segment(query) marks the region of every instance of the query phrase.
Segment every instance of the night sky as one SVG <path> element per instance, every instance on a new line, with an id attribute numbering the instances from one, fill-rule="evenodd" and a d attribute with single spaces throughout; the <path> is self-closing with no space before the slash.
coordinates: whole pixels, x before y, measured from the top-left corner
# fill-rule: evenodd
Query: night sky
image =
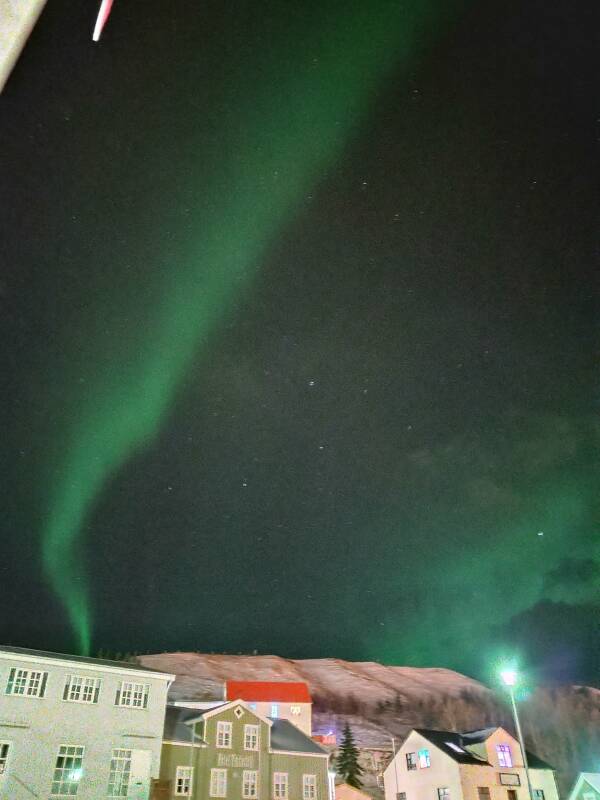
<path id="1" fill-rule="evenodd" d="M 600 6 L 587 0 L 346 2 L 116 0 L 100 44 L 91 43 L 97 0 L 50 0 L 0 100 L 0 357 L 1 393 L 0 642 L 59 650 L 270 652 L 292 657 L 326 657 L 457 668 L 483 678 L 498 658 L 511 654 L 546 678 L 600 682 L 600 390 L 597 369 L 599 307 Z"/>

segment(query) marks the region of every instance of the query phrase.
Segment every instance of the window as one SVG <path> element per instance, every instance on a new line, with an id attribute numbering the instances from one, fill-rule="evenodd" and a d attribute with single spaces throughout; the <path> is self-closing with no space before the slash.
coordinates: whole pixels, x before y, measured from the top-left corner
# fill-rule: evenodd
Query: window
<path id="1" fill-rule="evenodd" d="M 108 790 L 108 796 L 112 798 L 124 797 L 128 797 L 130 775 L 131 771 L 131 761 L 132 751 L 125 749 L 113 749 L 110 766 Z"/>
<path id="2" fill-rule="evenodd" d="M 255 702 L 252 702 L 248 704 L 249 708 L 253 711 L 256 711 L 257 705 Z"/>
<path id="3" fill-rule="evenodd" d="M 545 800 L 545 798 L 544 791 L 540 789 L 534 789 L 533 792 L 533 800 Z"/>
<path id="4" fill-rule="evenodd" d="M 210 789 L 210 797 L 226 797 L 227 793 L 227 769 L 212 768 L 211 770 Z"/>
<path id="5" fill-rule="evenodd" d="M 411 771 L 417 769 L 417 765 L 416 754 L 415 752 L 406 753 L 407 770 Z"/>
<path id="6" fill-rule="evenodd" d="M 288 798 L 288 773 L 275 772 L 273 776 L 273 797 L 277 800 L 281 798 Z"/>
<path id="7" fill-rule="evenodd" d="M 52 795 L 75 796 L 82 776 L 82 766 L 84 751 L 84 747 L 80 746 L 61 746 L 58 753 L 52 783 L 50 794 Z"/>
<path id="8" fill-rule="evenodd" d="M 222 748 L 231 748 L 232 744 L 232 723 L 227 721 L 217 721 L 217 731 L 216 746 Z"/>
<path id="9" fill-rule="evenodd" d="M 491 793 L 489 787 L 477 787 L 478 796 L 478 800 L 491 800 Z"/>
<path id="10" fill-rule="evenodd" d="M 185 766 L 178 766 L 176 769 L 175 784 L 175 795 L 184 796 L 190 796 L 192 792 L 193 767 Z"/>
<path id="11" fill-rule="evenodd" d="M 297 716 L 301 714 L 301 706 L 297 705 L 291 705 L 290 708 L 290 713 L 295 716 Z"/>
<path id="12" fill-rule="evenodd" d="M 270 716 L 273 718 L 278 718 L 279 716 L 279 705 L 277 704 L 271 704 L 271 711 Z"/>
<path id="13" fill-rule="evenodd" d="M 396 800 L 406 800 L 406 792 L 397 792 L 396 795 Z"/>
<path id="14" fill-rule="evenodd" d="M 508 788 L 507 793 L 508 800 L 517 800 L 517 791 L 513 789 L 509 789 Z"/>
<path id="15" fill-rule="evenodd" d="M 75 675 L 67 675 L 67 679 L 65 685 L 63 693 L 63 700 L 74 702 L 89 703 L 98 703 L 100 687 L 100 679 L 93 678 Z"/>
<path id="16" fill-rule="evenodd" d="M 513 766 L 511 751 L 510 746 L 506 744 L 500 744 L 496 746 L 498 758 L 498 762 L 500 767 L 507 767 L 509 768 Z"/>
<path id="17" fill-rule="evenodd" d="M 2 776 L 6 773 L 6 770 L 8 759 L 10 744 L 5 742 L 0 742 L 0 781 Z"/>
<path id="18" fill-rule="evenodd" d="M 244 729 L 244 750 L 251 750 L 255 751 L 258 750 L 258 734 L 259 730 L 258 725 L 245 724 Z"/>
<path id="19" fill-rule="evenodd" d="M 48 673 L 39 671 L 34 671 L 11 668 L 5 693 L 8 695 L 18 695 L 32 697 L 44 697 Z"/>
<path id="20" fill-rule="evenodd" d="M 437 789 L 437 796 L 438 800 L 450 800 L 450 791 L 448 787 L 441 787 Z"/>
<path id="21" fill-rule="evenodd" d="M 149 685 L 145 684 L 128 682 L 121 682 L 116 693 L 115 705 L 123 707 L 142 708 L 147 708 L 149 692 Z"/>
<path id="22" fill-rule="evenodd" d="M 312 774 L 303 774 L 303 789 L 302 796 L 303 800 L 316 800 L 317 794 L 316 775 Z"/>
<path id="23" fill-rule="evenodd" d="M 420 768 L 430 768 L 430 754 L 428 749 L 422 749 L 418 751 L 418 764 Z"/>
<path id="24" fill-rule="evenodd" d="M 257 793 L 258 775 L 257 771 L 248 770 L 244 770 L 242 778 L 242 798 L 257 798 L 258 792 Z"/>

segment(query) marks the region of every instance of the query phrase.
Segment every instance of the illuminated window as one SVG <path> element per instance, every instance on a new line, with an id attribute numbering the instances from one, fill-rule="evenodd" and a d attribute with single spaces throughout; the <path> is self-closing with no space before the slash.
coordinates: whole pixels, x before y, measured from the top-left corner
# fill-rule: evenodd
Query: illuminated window
<path id="1" fill-rule="evenodd" d="M 450 791 L 448 787 L 441 787 L 437 789 L 437 796 L 438 800 L 450 800 Z"/>
<path id="2" fill-rule="evenodd" d="M 178 766 L 176 770 L 175 783 L 175 795 L 182 796 L 190 796 L 192 792 L 192 785 L 193 767 L 187 766 Z"/>
<path id="3" fill-rule="evenodd" d="M 317 796 L 316 774 L 303 774 L 303 791 L 302 796 L 303 800 L 316 800 Z"/>
<path id="4" fill-rule="evenodd" d="M 7 686 L 5 692 L 8 695 L 17 695 L 31 697 L 44 698 L 48 672 L 34 671 L 12 668 L 10 671 Z"/>
<path id="5" fill-rule="evenodd" d="M 418 764 L 420 768 L 430 768 L 430 754 L 428 749 L 422 749 L 418 751 Z"/>
<path id="6" fill-rule="evenodd" d="M 417 761 L 415 752 L 406 753 L 407 770 L 411 771 L 417 769 Z"/>
<path id="7" fill-rule="evenodd" d="M 301 714 L 301 706 L 297 705 L 294 705 L 290 706 L 290 713 L 293 715 L 297 716 Z"/>
<path id="8" fill-rule="evenodd" d="M 72 702 L 89 703 L 97 703 L 99 698 L 100 684 L 100 679 L 74 675 L 67 675 L 67 677 L 63 693 L 63 700 Z"/>
<path id="9" fill-rule="evenodd" d="M 147 708 L 149 692 L 150 687 L 146 684 L 127 682 L 121 682 L 116 692 L 115 705 L 123 707 L 127 707 L 143 709 Z"/>
<path id="10" fill-rule="evenodd" d="M 6 772 L 10 746 L 9 743 L 4 742 L 0 742 L 0 779 Z"/>
<path id="11" fill-rule="evenodd" d="M 129 790 L 129 784 L 131 769 L 132 751 L 125 749 L 113 749 L 110 765 L 108 789 L 108 796 L 111 798 L 127 797 Z"/>
<path id="12" fill-rule="evenodd" d="M 478 800 L 491 800 L 491 793 L 489 787 L 477 787 L 478 796 Z"/>
<path id="13" fill-rule="evenodd" d="M 226 797 L 227 793 L 227 769 L 212 768 L 211 770 L 210 787 L 210 797 Z"/>
<path id="14" fill-rule="evenodd" d="M 82 775 L 82 766 L 84 751 L 84 747 L 80 746 L 61 746 L 58 753 L 55 766 L 50 795 L 76 796 Z"/>
<path id="15" fill-rule="evenodd" d="M 244 770 L 242 777 L 242 798 L 256 798 L 258 794 L 257 790 L 258 780 L 258 775 L 257 771 L 249 770 Z"/>
<path id="16" fill-rule="evenodd" d="M 231 748 L 232 744 L 232 723 L 227 721 L 217 721 L 217 731 L 216 746 L 220 748 Z"/>
<path id="17" fill-rule="evenodd" d="M 254 702 L 248 704 L 249 708 L 253 711 L 256 711 L 257 706 L 258 705 Z"/>
<path id="18" fill-rule="evenodd" d="M 276 800 L 281 800 L 288 797 L 288 773 L 275 772 L 273 776 L 273 798 Z"/>
<path id="19" fill-rule="evenodd" d="M 278 704 L 271 704 L 271 711 L 270 716 L 273 718 L 278 718 L 279 716 L 279 708 Z"/>
<path id="20" fill-rule="evenodd" d="M 258 725 L 254 725 L 246 724 L 244 727 L 244 750 L 251 750 L 255 751 L 258 750 Z"/>
<path id="21" fill-rule="evenodd" d="M 498 762 L 500 767 L 507 767 L 509 768 L 513 766 L 511 751 L 510 746 L 506 744 L 500 744 L 496 746 L 498 758 Z"/>

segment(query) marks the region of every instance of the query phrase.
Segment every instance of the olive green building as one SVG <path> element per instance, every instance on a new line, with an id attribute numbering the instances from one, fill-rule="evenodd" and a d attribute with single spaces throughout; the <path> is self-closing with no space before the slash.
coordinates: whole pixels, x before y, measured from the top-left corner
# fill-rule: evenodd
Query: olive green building
<path id="1" fill-rule="evenodd" d="M 288 720 L 263 717 L 252 710 L 244 701 L 236 700 L 202 711 L 171 706 L 167 708 L 159 782 L 155 788 L 155 798 L 187 797 L 202 800 L 321 800 L 329 800 L 328 753 Z"/>

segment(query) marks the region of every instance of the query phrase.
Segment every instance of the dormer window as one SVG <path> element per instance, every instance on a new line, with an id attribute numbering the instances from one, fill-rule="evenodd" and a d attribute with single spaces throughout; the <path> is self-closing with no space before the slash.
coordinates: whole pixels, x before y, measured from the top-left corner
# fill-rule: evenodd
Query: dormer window
<path id="1" fill-rule="evenodd" d="M 511 750 L 509 744 L 497 744 L 496 747 L 498 758 L 498 762 L 500 767 L 504 767 L 511 768 L 513 765 Z"/>

